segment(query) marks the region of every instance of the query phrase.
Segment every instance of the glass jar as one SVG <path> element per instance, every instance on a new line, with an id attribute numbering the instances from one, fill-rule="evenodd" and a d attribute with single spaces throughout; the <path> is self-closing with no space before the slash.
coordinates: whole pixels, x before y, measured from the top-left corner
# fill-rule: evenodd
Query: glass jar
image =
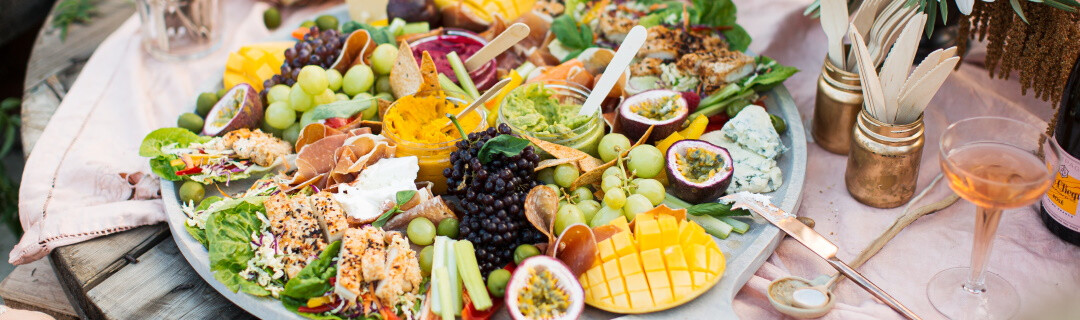
<path id="1" fill-rule="evenodd" d="M 137 0 L 136 5 L 138 14 L 142 23 L 142 46 L 152 56 L 160 60 L 168 61 L 198 58 L 204 56 L 217 49 L 222 44 L 222 32 L 223 26 L 220 0 Z"/>
<path id="2" fill-rule="evenodd" d="M 507 108 L 511 108 L 509 100 L 504 98 L 499 109 L 497 122 L 507 124 L 515 133 L 532 136 L 538 139 L 566 146 L 597 156 L 597 145 L 606 132 L 606 124 L 599 110 L 591 116 L 589 122 L 574 129 L 568 134 L 561 134 L 541 133 L 525 130 L 512 124 L 506 113 Z M 577 84 L 558 80 L 543 81 L 544 88 L 554 91 L 554 97 L 562 104 L 569 104 L 580 105 L 584 103 L 590 93 L 589 89 Z M 519 90 L 523 89 L 527 84 L 523 84 L 510 92 L 507 97 L 512 95 Z"/>
<path id="3" fill-rule="evenodd" d="M 422 63 L 421 59 L 423 51 L 428 51 L 436 65 L 438 72 L 443 74 L 456 83 L 460 83 L 445 56 L 451 52 L 456 52 L 463 62 L 489 43 L 487 40 L 470 31 L 445 27 L 440 34 L 424 37 L 409 43 L 418 64 Z M 497 71 L 495 59 L 468 73 L 479 91 L 483 91 L 489 88 L 497 82 Z"/>
<path id="4" fill-rule="evenodd" d="M 456 139 L 451 141 L 432 143 L 428 143 L 405 140 L 388 127 L 384 127 L 382 134 L 395 143 L 396 147 L 396 156 L 400 157 L 411 156 L 417 156 L 419 165 L 417 181 L 429 181 L 433 183 L 433 194 L 445 194 L 447 190 L 446 178 L 443 174 L 444 170 L 451 167 L 450 158 L 451 153 L 457 150 L 456 144 L 463 139 Z M 481 107 L 473 111 L 478 113 L 480 120 L 475 128 L 462 128 L 466 134 L 487 130 L 486 112 Z M 467 105 L 466 101 L 448 96 L 447 100 L 457 105 Z M 387 115 L 398 106 L 396 102 L 387 109 Z"/>
<path id="5" fill-rule="evenodd" d="M 924 127 L 922 114 L 913 123 L 896 125 L 882 122 L 874 118 L 864 110 L 858 116 L 856 125 L 852 133 L 850 150 L 845 175 L 846 186 L 852 197 L 864 204 L 878 208 L 894 208 L 906 203 L 914 196 L 924 143 Z"/>

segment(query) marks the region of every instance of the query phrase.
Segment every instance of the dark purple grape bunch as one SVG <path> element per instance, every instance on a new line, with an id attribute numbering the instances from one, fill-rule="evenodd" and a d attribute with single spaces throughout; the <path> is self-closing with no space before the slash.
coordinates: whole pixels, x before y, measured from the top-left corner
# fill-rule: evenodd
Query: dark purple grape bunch
<path id="1" fill-rule="evenodd" d="M 294 85 L 301 69 L 308 65 L 317 65 L 325 69 L 329 69 L 341 54 L 346 38 L 341 32 L 335 29 L 320 31 L 318 27 L 312 26 L 307 34 L 291 48 L 286 49 L 284 53 L 285 60 L 280 69 L 280 73 L 265 81 L 262 93 L 264 98 L 267 91 L 274 85 L 283 84 L 290 86 Z"/>
<path id="2" fill-rule="evenodd" d="M 459 230 L 462 237 L 474 243 L 479 266 L 484 275 L 513 261 L 513 251 L 518 245 L 545 242 L 544 236 L 529 223 L 525 216 L 523 207 L 528 191 L 540 184 L 534 177 L 534 170 L 541 159 L 531 146 L 525 148 L 521 153 L 511 156 L 497 154 L 486 164 L 480 162 L 478 155 L 481 148 L 489 140 L 499 135 L 513 135 L 508 125 L 502 123 L 496 128 L 490 128 L 485 131 L 468 134 L 468 140 L 459 141 L 456 146 L 458 150 L 450 155 L 451 167 L 443 171 L 449 187 L 448 193 L 459 198 L 462 215 Z"/>

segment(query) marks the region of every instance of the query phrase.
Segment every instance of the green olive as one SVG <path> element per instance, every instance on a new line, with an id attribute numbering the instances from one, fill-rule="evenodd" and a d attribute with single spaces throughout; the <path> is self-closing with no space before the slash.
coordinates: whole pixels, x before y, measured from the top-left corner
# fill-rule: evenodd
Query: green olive
<path id="1" fill-rule="evenodd" d="M 535 246 L 528 244 L 524 244 L 518 246 L 514 251 L 514 256 L 513 254 L 515 264 L 520 264 L 524 260 L 530 257 L 535 256 L 540 254 L 539 249 Z"/>
<path id="2" fill-rule="evenodd" d="M 335 16 L 329 15 L 322 15 L 317 17 L 315 21 L 316 26 L 321 30 L 328 30 L 337 29 L 339 24 L 338 20 Z"/>
<path id="3" fill-rule="evenodd" d="M 204 198 L 205 194 L 205 187 L 201 184 L 197 182 L 191 181 L 187 181 L 182 184 L 178 192 L 180 200 L 184 203 L 198 203 Z"/>
<path id="4" fill-rule="evenodd" d="M 203 118 L 198 115 L 194 113 L 185 113 L 178 117 L 177 122 L 177 126 L 191 131 L 195 133 L 200 133 L 203 128 L 204 122 Z"/>
<path id="5" fill-rule="evenodd" d="M 199 95 L 197 99 L 197 105 L 196 112 L 202 116 L 206 116 L 210 112 L 213 107 L 219 100 L 219 95 L 215 92 L 204 92 Z"/>
<path id="6" fill-rule="evenodd" d="M 268 29 L 275 29 L 279 27 L 281 23 L 281 16 L 279 10 L 276 8 L 272 7 L 264 11 L 263 17 L 264 23 Z"/>
<path id="7" fill-rule="evenodd" d="M 786 122 L 781 118 L 775 115 L 770 114 L 770 118 L 773 126 L 777 133 L 782 133 L 786 131 L 787 127 Z"/>

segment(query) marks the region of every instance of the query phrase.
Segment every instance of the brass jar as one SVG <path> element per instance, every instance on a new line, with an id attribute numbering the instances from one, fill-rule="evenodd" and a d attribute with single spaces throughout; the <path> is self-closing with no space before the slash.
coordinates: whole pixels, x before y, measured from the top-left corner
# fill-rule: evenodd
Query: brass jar
<path id="1" fill-rule="evenodd" d="M 827 56 L 817 83 L 817 92 L 811 128 L 811 133 L 816 143 L 824 149 L 835 154 L 847 154 L 851 145 L 851 135 L 857 116 L 862 109 L 863 99 L 860 74 L 846 71 L 832 64 Z"/>
<path id="2" fill-rule="evenodd" d="M 895 125 L 884 123 L 873 118 L 865 110 L 858 114 L 855 127 L 853 128 L 850 148 L 845 177 L 846 186 L 852 197 L 864 204 L 879 208 L 893 208 L 907 203 L 915 193 L 924 142 L 924 128 L 922 116 L 910 124 Z"/>

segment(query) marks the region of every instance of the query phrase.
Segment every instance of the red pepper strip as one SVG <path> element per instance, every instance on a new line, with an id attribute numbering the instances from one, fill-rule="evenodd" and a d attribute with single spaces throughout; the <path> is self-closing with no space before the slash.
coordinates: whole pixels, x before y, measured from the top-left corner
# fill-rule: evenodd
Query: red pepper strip
<path id="1" fill-rule="evenodd" d="M 300 306 L 297 310 L 298 312 L 307 313 L 318 314 L 331 311 L 337 304 L 329 303 L 313 308 L 309 308 L 305 306 Z"/>
<path id="2" fill-rule="evenodd" d="M 330 277 L 328 280 L 329 284 L 332 286 L 334 286 L 336 283 L 336 277 Z"/>
<path id="3" fill-rule="evenodd" d="M 476 310 L 467 291 L 463 291 L 463 302 L 465 306 L 462 312 L 462 320 L 488 320 L 499 310 L 504 302 L 504 299 L 493 299 L 493 306 L 484 311 L 480 311 Z"/>
<path id="4" fill-rule="evenodd" d="M 199 167 L 192 167 L 192 168 L 176 171 L 175 174 L 179 176 L 195 174 L 202 173 L 202 169 Z"/>
<path id="5" fill-rule="evenodd" d="M 384 320 L 400 320 L 400 319 L 390 308 L 386 306 L 382 306 L 379 311 L 383 319 Z"/>

